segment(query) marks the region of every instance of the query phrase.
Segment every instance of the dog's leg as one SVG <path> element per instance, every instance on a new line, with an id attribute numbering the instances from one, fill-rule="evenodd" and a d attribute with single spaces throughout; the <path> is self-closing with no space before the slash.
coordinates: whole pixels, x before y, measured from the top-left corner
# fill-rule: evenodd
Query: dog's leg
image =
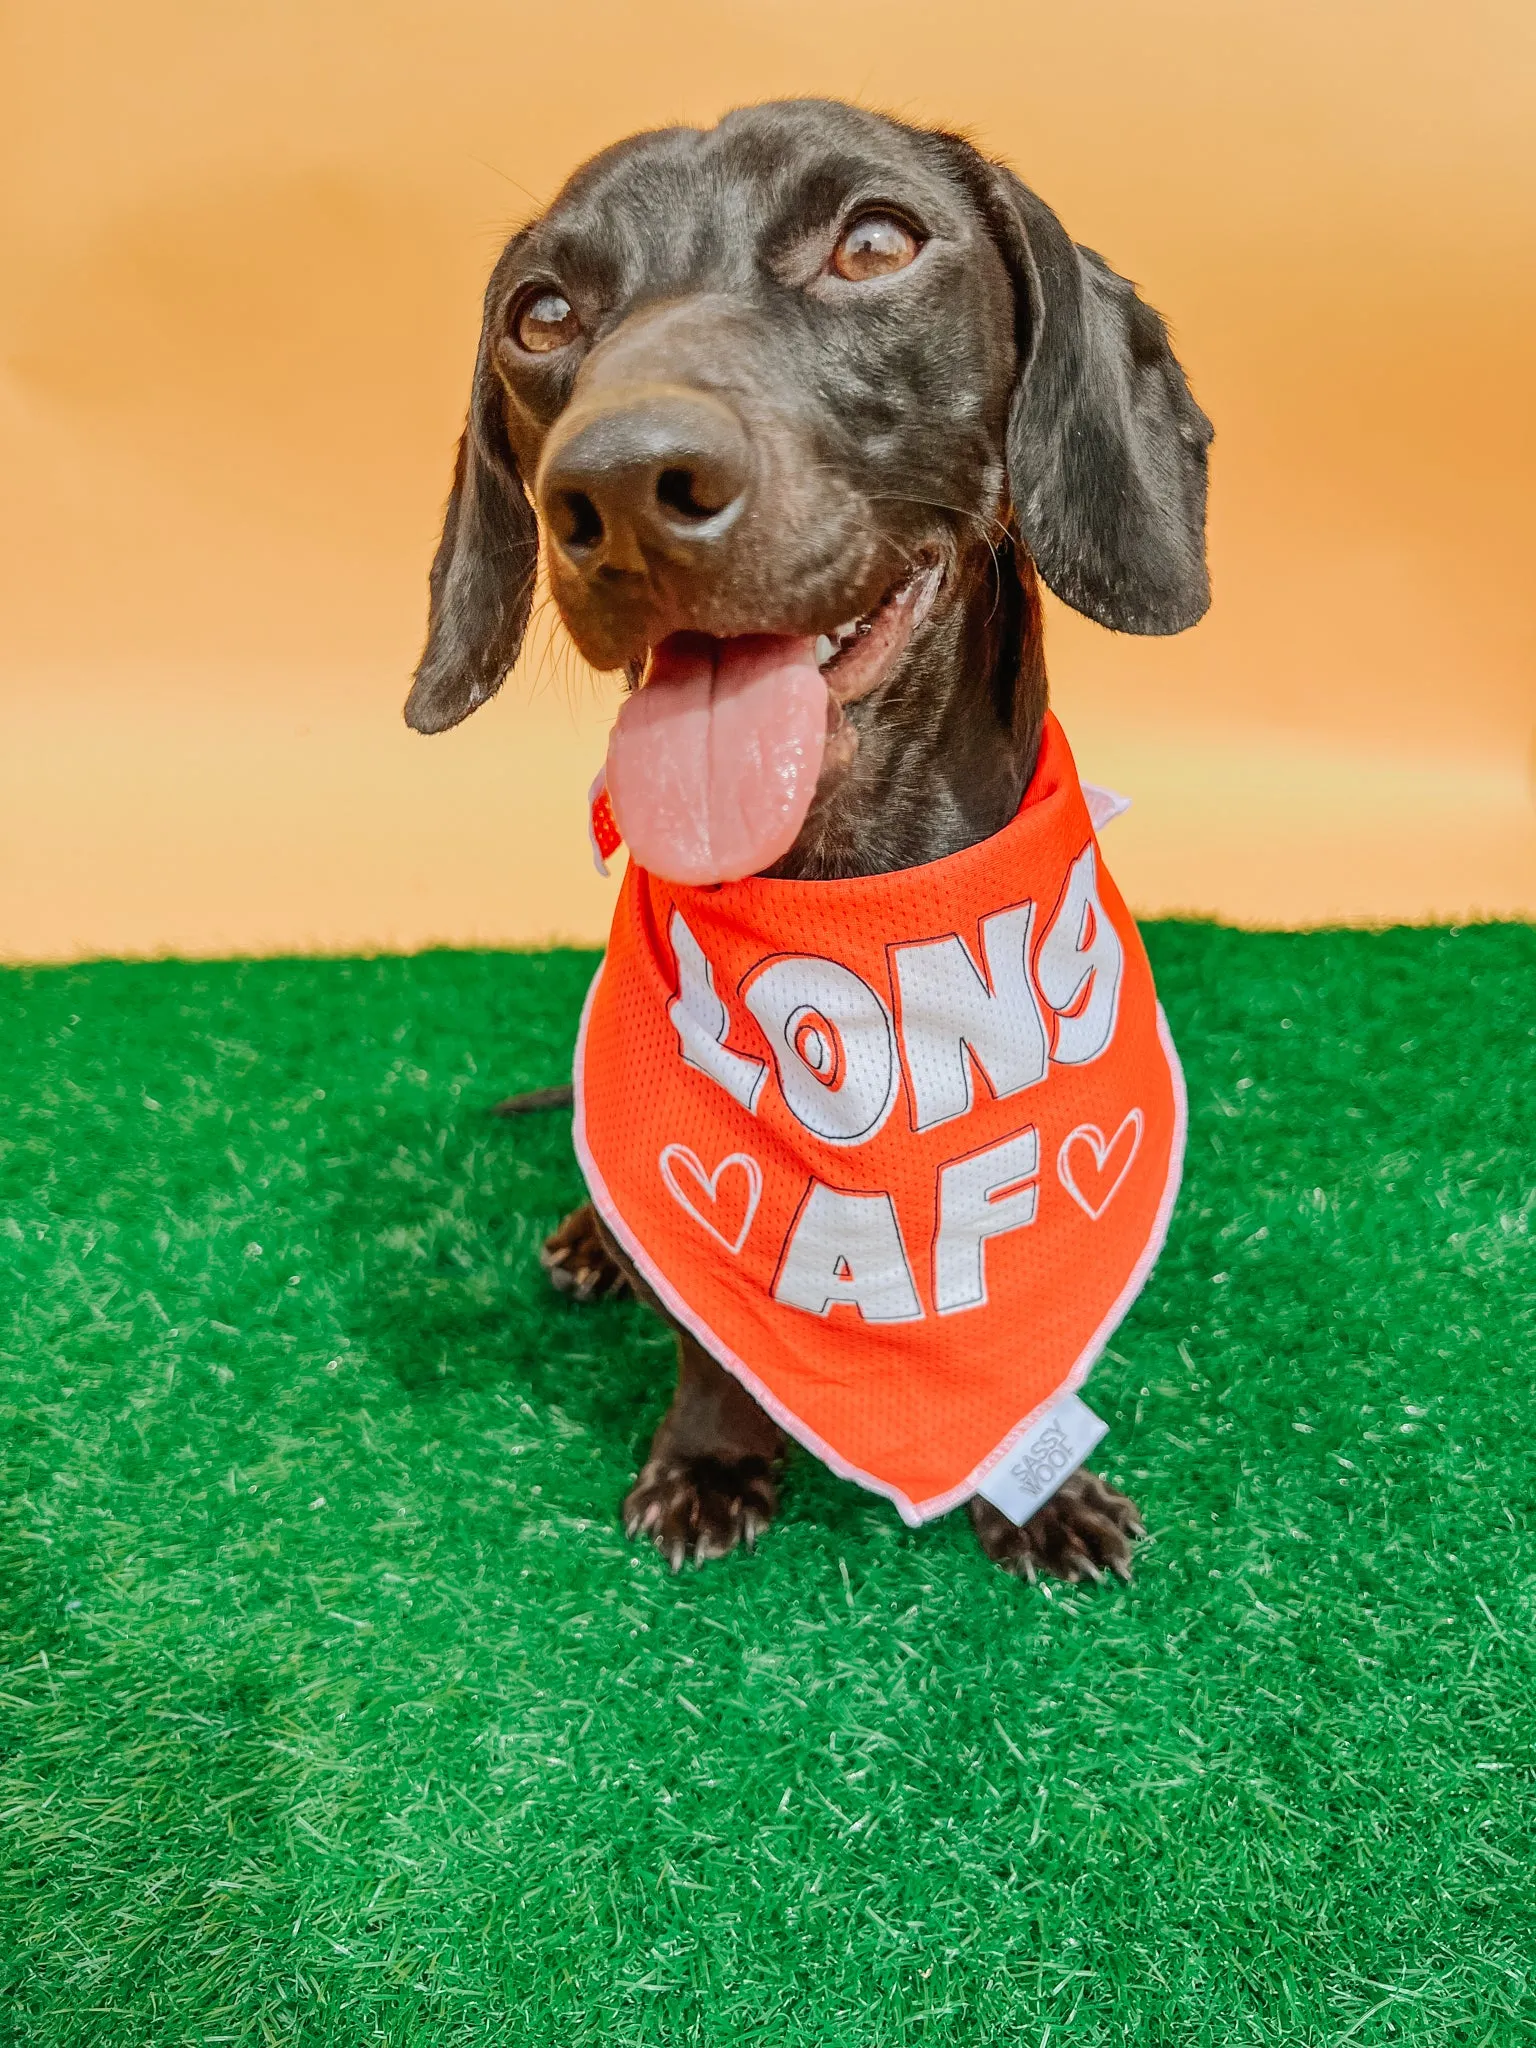
<path id="1" fill-rule="evenodd" d="M 1042 1571 L 1071 1582 L 1089 1579 L 1100 1582 L 1108 1571 L 1129 1582 L 1133 1540 L 1146 1534 L 1131 1500 L 1082 1467 L 1073 1473 L 1029 1521 L 1020 1527 L 979 1495 L 967 1502 L 967 1510 L 984 1552 L 1005 1569 L 1032 1580 Z"/>
<path id="2" fill-rule="evenodd" d="M 677 1571 L 689 1557 L 701 1562 L 727 1553 L 742 1542 L 750 1549 L 777 1512 L 777 1482 L 784 1448 L 783 1433 L 743 1388 L 686 1333 L 678 1331 L 679 1379 L 671 1406 L 655 1434 L 646 1463 L 623 1505 L 628 1535 L 648 1534 Z"/>
<path id="3" fill-rule="evenodd" d="M 674 1322 L 679 1354 L 679 1376 L 672 1402 L 653 1439 L 646 1463 L 625 1501 L 623 1515 L 628 1535 L 648 1534 L 677 1570 L 690 1557 L 700 1562 L 725 1554 L 742 1542 L 750 1549 L 777 1512 L 777 1479 L 784 1450 L 783 1434 L 742 1386 Z M 582 1301 L 631 1292 L 671 1323 L 664 1308 L 588 1203 L 569 1215 L 543 1245 L 539 1256 L 553 1287 Z"/>
<path id="4" fill-rule="evenodd" d="M 540 1262 L 554 1289 L 584 1302 L 631 1292 L 631 1276 L 613 1257 L 590 1202 L 568 1215 L 540 1247 Z"/>

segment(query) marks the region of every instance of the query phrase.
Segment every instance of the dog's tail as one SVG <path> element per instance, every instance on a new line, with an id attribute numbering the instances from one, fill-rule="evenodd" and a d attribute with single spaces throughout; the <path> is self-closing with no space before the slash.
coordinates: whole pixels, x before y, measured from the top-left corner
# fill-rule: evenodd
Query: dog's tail
<path id="1" fill-rule="evenodd" d="M 510 1117 L 550 1110 L 570 1108 L 573 1103 L 573 1091 L 570 1083 L 530 1091 L 505 1098 L 493 1106 L 490 1113 L 499 1117 Z"/>

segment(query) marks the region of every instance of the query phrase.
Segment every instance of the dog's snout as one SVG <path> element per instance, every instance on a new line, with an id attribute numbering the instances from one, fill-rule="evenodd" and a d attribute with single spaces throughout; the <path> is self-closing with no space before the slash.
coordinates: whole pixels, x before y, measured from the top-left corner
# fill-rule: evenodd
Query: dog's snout
<path id="1" fill-rule="evenodd" d="M 535 490 L 552 539 L 571 566 L 587 576 L 604 569 L 644 571 L 654 557 L 681 562 L 707 553 L 734 522 L 747 497 L 751 479 L 751 452 L 744 426 L 729 405 L 707 393 L 672 389 L 610 394 L 599 404 L 575 408 L 561 420 L 546 446 Z"/>

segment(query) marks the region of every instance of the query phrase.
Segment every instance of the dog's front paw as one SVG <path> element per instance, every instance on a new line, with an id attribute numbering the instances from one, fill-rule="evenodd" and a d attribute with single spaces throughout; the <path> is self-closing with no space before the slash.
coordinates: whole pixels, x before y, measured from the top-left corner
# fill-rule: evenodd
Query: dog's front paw
<path id="1" fill-rule="evenodd" d="M 590 1202 L 572 1212 L 546 1240 L 539 1251 L 540 1262 L 554 1289 L 583 1302 L 622 1294 L 629 1290 L 629 1279 L 609 1253 L 599 1231 Z"/>
<path id="2" fill-rule="evenodd" d="M 967 1503 L 968 1512 L 984 1552 L 1005 1569 L 1032 1580 L 1042 1571 L 1071 1582 L 1089 1579 L 1100 1583 L 1109 1572 L 1128 1582 L 1131 1575 L 1132 1542 L 1146 1533 L 1132 1501 L 1092 1473 L 1080 1467 L 1025 1525 L 1019 1526 L 978 1495 Z"/>
<path id="3" fill-rule="evenodd" d="M 777 1510 L 776 1470 L 770 1460 L 755 1455 L 728 1462 L 706 1456 L 683 1457 L 663 1455 L 650 1458 L 624 1502 L 623 1517 L 628 1536 L 649 1535 L 677 1572 L 688 1558 L 700 1563 L 727 1554 L 740 1543 L 750 1550 Z"/>

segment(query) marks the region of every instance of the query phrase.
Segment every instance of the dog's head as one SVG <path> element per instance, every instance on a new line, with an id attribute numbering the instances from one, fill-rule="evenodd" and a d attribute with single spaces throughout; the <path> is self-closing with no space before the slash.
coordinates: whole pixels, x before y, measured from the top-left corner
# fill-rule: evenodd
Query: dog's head
<path id="1" fill-rule="evenodd" d="M 644 133 L 599 155 L 572 178 L 548 211 L 510 241 L 489 282 L 468 422 L 431 583 L 431 627 L 405 715 L 422 732 L 450 728 L 494 693 L 518 653 L 529 616 L 542 523 L 552 592 L 576 645 L 595 666 L 641 673 L 698 660 L 698 635 L 750 644 L 758 661 L 815 662 L 835 700 L 865 698 L 892 674 L 946 585 L 1003 533 L 1068 604 L 1119 631 L 1169 634 L 1197 621 L 1209 602 L 1203 543 L 1208 422 L 1191 396 L 1160 319 L 1023 184 L 962 141 L 831 102 L 792 102 L 737 111 L 713 129 Z"/>

